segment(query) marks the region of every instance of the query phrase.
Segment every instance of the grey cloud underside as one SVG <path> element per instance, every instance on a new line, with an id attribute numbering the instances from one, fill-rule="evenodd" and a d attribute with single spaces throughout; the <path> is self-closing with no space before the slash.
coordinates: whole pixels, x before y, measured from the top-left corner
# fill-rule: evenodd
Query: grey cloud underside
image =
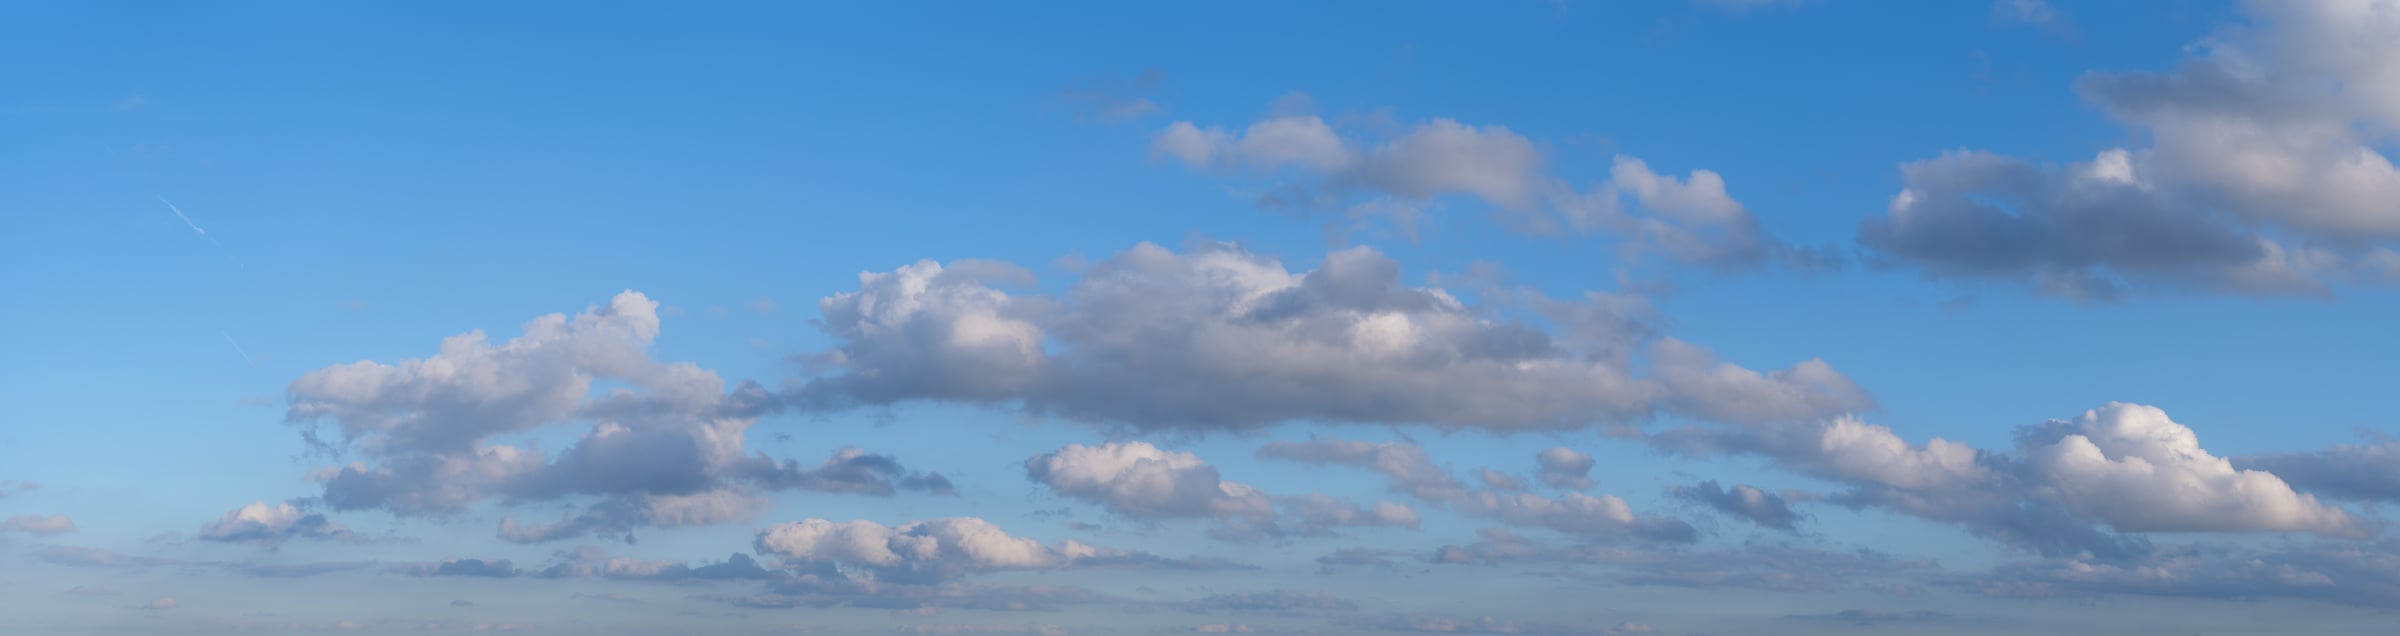
<path id="1" fill-rule="evenodd" d="M 1908 443 L 1886 428 L 1846 418 L 1826 423 L 1730 429 L 1678 429 L 1653 437 L 1659 447 L 1682 454 L 1733 453 L 1762 455 L 1789 470 L 1848 486 L 1825 500 L 1838 505 L 1882 509 L 1962 526 L 1976 534 L 2052 557 L 2125 560 L 2143 558 L 2153 550 L 2148 533 L 2302 533 L 2341 539 L 2365 538 L 2371 524 L 2346 510 L 2297 491 L 2274 473 L 2241 469 L 2201 448 L 2196 433 L 2151 406 L 2112 403 L 2070 420 L 2055 420 L 2019 429 L 2017 449 L 2007 453 L 1980 450 L 1938 438 L 1923 444 Z"/>
<path id="2" fill-rule="evenodd" d="M 815 468 L 744 451 L 744 437 L 759 416 L 782 407 L 781 398 L 755 384 L 743 383 L 730 389 L 715 373 L 688 363 L 658 362 L 646 352 L 659 333 L 657 303 L 631 290 L 573 317 L 555 313 L 526 323 L 522 336 L 494 345 L 479 330 L 444 340 L 437 355 L 390 364 L 365 361 L 315 370 L 290 384 L 288 419 L 302 426 L 309 441 L 331 450 L 353 452 L 363 461 L 317 471 L 325 506 L 335 511 L 382 510 L 404 516 L 451 516 L 488 500 L 511 504 L 589 497 L 598 502 L 554 522 L 503 520 L 500 537 L 515 542 L 551 541 L 593 534 L 627 537 L 634 528 L 700 525 L 750 519 L 770 504 L 762 492 L 801 490 L 887 496 L 904 491 L 948 494 L 955 489 L 942 475 L 909 470 L 890 457 L 846 448 Z M 496 438 L 579 423 L 589 429 L 554 456 L 536 445 L 501 443 Z M 329 421 L 338 427 L 338 440 L 324 439 L 318 426 Z M 620 386 L 595 396 L 592 388 L 604 382 Z"/>
<path id="3" fill-rule="evenodd" d="M 1749 268 L 1773 262 L 1804 268 L 1831 267 L 1841 261 L 1831 250 L 1793 247 L 1767 234 L 1756 217 L 1728 193 L 1724 179 L 1714 171 L 1695 170 L 1685 177 L 1658 174 L 1637 157 L 1617 156 L 1607 180 L 1582 190 L 1547 170 L 1547 153 L 1532 140 L 1501 126 L 1476 126 L 1439 118 L 1406 127 L 1406 131 L 1376 139 L 1348 133 L 1304 109 L 1289 108 L 1237 131 L 1178 120 L 1153 138 L 1152 153 L 1192 168 L 1232 176 L 1262 177 L 1274 183 L 1255 196 L 1259 207 L 1327 212 L 1357 220 L 1381 218 L 1413 238 L 1431 208 L 1444 198 L 1471 198 L 1493 208 L 1496 219 L 1513 230 L 1532 233 L 1606 232 L 1621 238 L 1620 258 L 1629 262 L 1652 258 L 1719 268 Z"/>
<path id="4" fill-rule="evenodd" d="M 1808 419 L 1873 408 L 1868 394 L 1820 360 L 1805 361 L 1783 371 L 1761 373 L 1718 361 L 1705 349 L 1642 331 L 1625 298 L 1597 293 L 1585 301 L 1558 301 L 1535 295 L 1497 294 L 1481 303 L 1464 302 L 1444 289 L 1403 285 L 1398 264 L 1367 247 L 1335 252 L 1313 271 L 1292 272 L 1273 259 L 1223 244 L 1201 245 L 1181 254 L 1146 243 L 1093 265 L 1062 296 L 1008 292 L 1002 288 L 1031 281 L 1023 269 L 986 262 L 919 263 L 886 273 L 862 274 L 861 289 L 822 300 L 823 328 L 840 344 L 809 359 L 817 374 L 790 384 L 784 395 L 806 408 L 835 409 L 926 401 L 1015 406 L 1028 412 L 1138 430 L 1248 430 L 1294 420 L 1423 425 L 1452 429 L 1553 430 L 1629 425 L 1663 411 L 1736 421 Z M 1647 361 L 1654 377 L 1637 375 L 1637 363 Z"/>
<path id="5" fill-rule="evenodd" d="M 1731 516 L 1762 527 L 1790 532 L 1796 531 L 1801 515 L 1792 509 L 1783 497 L 1752 486 L 1738 484 L 1729 489 L 1712 480 L 1692 485 L 1673 488 L 1670 493 L 1679 498 L 1698 503 Z"/>
<path id="6" fill-rule="evenodd" d="M 2237 466 L 2274 473 L 2297 488 L 2331 497 L 2363 501 L 2387 502 L 2400 500 L 2400 441 L 2383 441 L 2371 444 L 2343 445 L 2320 451 L 2265 454 L 2233 459 Z"/>
<path id="7" fill-rule="evenodd" d="M 2094 73 L 2080 80 L 2078 91 L 2116 120 L 2146 134 L 2149 148 L 2104 150 L 2091 160 L 2059 166 L 1963 149 L 1901 167 L 1904 185 L 1883 216 L 1866 220 L 1859 228 L 1859 242 L 1881 258 L 1937 276 L 2020 282 L 2052 296 L 2111 301 L 2134 288 L 2156 287 L 2257 295 L 2318 295 L 2340 282 L 2400 282 L 2400 172 L 2389 162 L 2389 133 L 2400 126 L 2400 16 L 2392 2 L 2247 3 L 2255 24 L 2213 36 L 2179 67 L 2167 72 Z"/>

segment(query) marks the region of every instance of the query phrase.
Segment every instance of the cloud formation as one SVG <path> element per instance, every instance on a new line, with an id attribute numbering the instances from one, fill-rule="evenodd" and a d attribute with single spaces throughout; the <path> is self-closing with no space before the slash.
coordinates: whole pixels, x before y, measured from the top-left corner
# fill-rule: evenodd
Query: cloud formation
<path id="1" fill-rule="evenodd" d="M 2172 71 L 2092 73 L 2079 82 L 2078 91 L 2114 119 L 2151 140 L 2147 148 L 2103 150 L 2087 161 L 2058 165 L 1970 150 L 1956 150 L 1902 167 L 1904 189 L 1892 198 L 1885 215 L 1861 223 L 1858 240 L 1883 258 L 1919 269 L 1930 276 L 2014 281 L 2054 296 L 2111 301 L 2135 285 L 2254 295 L 2322 295 L 2333 282 L 2399 282 L 2400 174 L 2382 149 L 2382 136 L 2400 124 L 2400 4 L 2387 0 L 2340 2 L 2245 2 L 2254 24 L 2225 30 L 2194 47 L 2197 52 Z"/>
<path id="2" fill-rule="evenodd" d="M 1386 475 L 1392 491 L 1405 493 L 1426 502 L 1524 527 L 1537 527 L 1592 540 L 1690 542 L 1697 533 L 1688 523 L 1668 517 L 1636 514 L 1622 498 L 1612 495 L 1591 496 L 1577 491 L 1554 497 L 1500 487 L 1472 488 L 1431 462 L 1419 445 L 1399 442 L 1374 443 L 1352 440 L 1313 440 L 1302 442 L 1279 442 L 1260 447 L 1259 457 L 1360 468 Z"/>
<path id="3" fill-rule="evenodd" d="M 1497 218 L 1513 229 L 1530 233 L 1607 232 L 1623 240 L 1622 256 L 1629 261 L 1654 256 L 1673 262 L 1742 269 L 1776 261 L 1809 269 L 1839 263 L 1830 251 L 1795 248 L 1766 234 L 1754 214 L 1728 194 L 1723 176 L 1704 168 L 1680 177 L 1656 172 L 1639 157 L 1616 156 L 1607 180 L 1583 190 L 1547 170 L 1548 153 L 1533 141 L 1501 125 L 1476 126 L 1441 117 L 1402 127 L 1393 134 L 1374 136 L 1340 130 L 1307 107 L 1307 96 L 1295 94 L 1278 101 L 1278 113 L 1239 129 L 1180 121 L 1171 123 L 1153 138 L 1151 153 L 1193 169 L 1235 176 L 1266 177 L 1278 183 L 1256 199 L 1260 207 L 1331 211 L 1351 218 L 1384 217 L 1413 237 L 1428 208 L 1444 197 L 1464 197 L 1493 207 Z"/>
<path id="4" fill-rule="evenodd" d="M 198 535 L 200 539 L 208 541 L 251 543 L 272 546 L 294 538 L 354 540 L 357 536 L 346 528 L 332 523 L 321 514 L 307 513 L 288 503 L 270 505 L 262 501 L 248 504 L 226 513 L 217 520 L 205 524 Z"/>
<path id="5" fill-rule="evenodd" d="M 2016 450 L 2004 454 L 1937 438 L 1923 444 L 1909 443 L 1887 428 L 1844 417 L 1827 423 L 1732 430 L 1681 429 L 1654 437 L 1663 448 L 1687 453 L 1732 452 L 1763 455 L 1797 472 L 1845 484 L 1851 489 L 1828 498 L 1834 503 L 1857 507 L 1875 507 L 1962 525 L 1981 535 L 2049 555 L 2129 558 L 2148 552 L 2148 542 L 2137 533 L 2264 532 L 2302 533 L 2339 538 L 2364 538 L 2370 524 L 2348 511 L 2299 492 L 2273 473 L 2241 469 L 2201 448 L 2195 431 L 2171 420 L 2162 409 L 2113 402 L 2069 420 L 2055 420 L 2019 429 Z"/>
<path id="6" fill-rule="evenodd" d="M 0 521 L 0 532 L 16 532 L 44 536 L 66 533 L 76 530 L 76 526 L 70 518 L 64 515 L 16 515 Z"/>
<path id="7" fill-rule="evenodd" d="M 1588 475 L 1596 463 L 1591 456 L 1562 446 L 1547 449 L 1537 454 L 1538 476 L 1541 482 L 1555 488 L 1570 490 L 1586 490 L 1592 485 Z"/>
<path id="8" fill-rule="evenodd" d="M 1368 247 L 1335 251 L 1316 270 L 1293 273 L 1276 260 L 1224 244 L 1199 245 L 1183 254 L 1144 243 L 1090 267 L 1064 296 L 1012 294 L 995 285 L 1030 283 L 1025 270 L 987 262 L 917 263 L 892 272 L 862 274 L 861 289 L 822 300 L 823 326 L 840 344 L 810 359 L 818 374 L 795 383 L 786 394 L 811 408 L 844 408 L 929 400 L 1016 406 L 1030 412 L 1141 430 L 1249 430 L 1291 420 L 1428 425 L 1447 429 L 1562 430 L 1633 423 L 1660 411 L 1751 421 L 1815 418 L 1873 408 L 1867 394 L 1819 360 L 1763 375 L 1719 362 L 1700 347 L 1670 340 L 1648 347 L 1655 379 L 1636 375 L 1640 337 L 1594 323 L 1627 324 L 1614 297 L 1515 305 L 1465 302 L 1444 289 L 1403 285 L 1398 264 Z M 1505 314 L 1513 309 L 1543 313 L 1560 335 Z"/>
<path id="9" fill-rule="evenodd" d="M 2363 501 L 2400 501 L 2400 441 L 2388 440 L 2370 444 L 2341 445 L 2319 451 L 2263 454 L 2233 459 L 2234 464 L 2241 468 L 2273 473 L 2298 488 L 2325 496 Z"/>
<path id="10" fill-rule="evenodd" d="M 629 290 L 575 316 L 549 314 L 526 323 L 522 336 L 494 346 L 480 330 L 448 338 L 435 356 L 389 364 L 365 361 L 314 370 L 289 385 L 287 419 L 302 425 L 312 444 L 356 453 L 366 460 L 318 471 L 323 503 L 333 510 L 382 510 L 404 516 L 450 516 L 487 500 L 522 502 L 596 496 L 600 501 L 553 524 L 503 520 L 500 536 L 518 542 L 557 540 L 593 533 L 624 535 L 633 528 L 702 525 L 753 518 L 768 502 L 758 491 L 799 490 L 885 495 L 904 490 L 945 493 L 953 489 L 942 476 L 906 470 L 891 458 L 848 448 L 814 469 L 744 451 L 744 434 L 760 415 L 779 407 L 777 397 L 748 382 L 729 391 L 715 373 L 692 364 L 660 362 L 646 352 L 661 330 L 655 301 Z M 535 445 L 495 443 L 493 437 L 586 421 L 589 429 L 553 457 Z M 324 440 L 317 427 L 328 419 L 338 426 L 339 441 Z M 593 395 L 602 381 L 616 388 Z"/>
<path id="11" fill-rule="evenodd" d="M 1720 512 L 1762 527 L 1790 532 L 1797 531 L 1796 523 L 1801 515 L 1791 509 L 1784 498 L 1753 486 L 1737 484 L 1730 488 L 1721 487 L 1716 481 L 1711 480 L 1692 485 L 1675 487 L 1669 492 L 1676 497 L 1698 503 Z"/>
<path id="12" fill-rule="evenodd" d="M 1163 450 L 1145 442 L 1121 442 L 1092 446 L 1076 444 L 1027 460 L 1028 477 L 1060 495 L 1094 503 L 1127 518 L 1149 520 L 1187 518 L 1210 519 L 1220 524 L 1211 534 L 1228 539 L 1284 536 L 1288 534 L 1328 534 L 1337 528 L 1363 526 L 1417 526 L 1418 513 L 1402 504 L 1382 500 L 1363 507 L 1326 495 L 1274 496 L 1240 483 L 1223 480 L 1215 468 L 1189 453 Z"/>

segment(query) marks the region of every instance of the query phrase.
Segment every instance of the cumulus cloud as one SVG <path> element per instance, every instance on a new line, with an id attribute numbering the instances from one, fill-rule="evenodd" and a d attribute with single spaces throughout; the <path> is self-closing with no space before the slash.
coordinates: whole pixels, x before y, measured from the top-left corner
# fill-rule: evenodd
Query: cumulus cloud
<path id="1" fill-rule="evenodd" d="M 39 490 L 41 486 L 38 482 L 9 480 L 0 480 L 0 499 L 4 499 L 12 495 Z"/>
<path id="2" fill-rule="evenodd" d="M 1097 503 L 1114 512 L 1135 518 L 1226 517 L 1260 519 L 1274 515 L 1269 497 L 1251 487 L 1221 479 L 1217 470 L 1190 453 L 1163 450 L 1145 442 L 1125 442 L 1090 446 L 1076 444 L 1032 458 L 1025 463 L 1029 478 L 1062 495 Z"/>
<path id="3" fill-rule="evenodd" d="M 1065 296 L 1013 294 L 993 285 L 1027 283 L 1024 270 L 987 263 L 921 264 L 861 276 L 862 288 L 822 300 L 824 329 L 841 344 L 809 359 L 819 372 L 788 390 L 794 401 L 822 409 L 928 401 L 1015 405 L 1030 412 L 1136 429 L 1218 430 L 1255 428 L 1292 420 L 1413 424 L 1499 430 L 1570 429 L 1637 422 L 1659 410 L 1749 420 L 1810 418 L 1873 408 L 1865 395 L 1819 360 L 1763 375 L 1720 364 L 1698 347 L 1668 341 L 1651 363 L 1662 379 L 1637 376 L 1631 352 L 1580 330 L 1595 321 L 1565 307 L 1610 314 L 1619 304 L 1608 298 L 1517 307 L 1463 302 L 1444 289 L 1405 286 L 1397 263 L 1368 247 L 1335 251 L 1314 271 L 1292 272 L 1276 260 L 1225 244 L 1202 245 L 1182 254 L 1146 243 L 1089 267 Z M 1535 324 L 1502 316 L 1510 308 L 1561 316 L 1558 338 Z"/>
<path id="4" fill-rule="evenodd" d="M 1303 107 L 1293 107 L 1239 129 L 1175 121 L 1153 137 L 1152 154 L 1192 168 L 1230 175 L 1264 177 L 1280 182 L 1258 197 L 1260 207 L 1340 210 L 1349 217 L 1386 217 L 1412 237 L 1426 208 L 1442 197 L 1463 197 L 1489 205 L 1509 228 L 1538 233 L 1606 231 L 1624 240 L 1626 259 L 1655 255 L 1672 261 L 1724 267 L 1751 267 L 1775 260 L 1810 268 L 1839 262 L 1829 251 L 1794 248 L 1765 234 L 1755 216 L 1728 194 L 1723 176 L 1703 168 L 1681 177 L 1654 172 L 1643 159 L 1616 156 L 1607 180 L 1581 191 L 1547 169 L 1547 152 L 1530 139 L 1503 126 L 1467 124 L 1444 118 L 1430 119 L 1383 137 L 1348 134 Z M 1306 96 L 1292 96 L 1283 104 L 1305 104 Z"/>
<path id="5" fill-rule="evenodd" d="M 76 531 L 76 524 L 66 515 L 17 515 L 0 521 L 0 532 L 18 532 L 46 536 Z"/>
<path id="6" fill-rule="evenodd" d="M 487 500 L 524 502 L 595 496 L 599 502 L 554 524 L 503 520 L 500 535 L 515 542 L 554 540 L 589 534 L 624 535 L 633 528 L 711 524 L 752 518 L 768 501 L 756 492 L 791 489 L 883 495 L 905 490 L 947 493 L 953 488 L 942 476 L 906 470 L 891 458 L 848 448 L 814 469 L 744 451 L 744 435 L 759 415 L 781 406 L 775 395 L 752 383 L 729 390 L 714 372 L 689 364 L 652 359 L 646 351 L 661 331 L 656 302 L 629 290 L 575 316 L 551 314 L 526 323 L 522 335 L 496 346 L 480 331 L 447 338 L 436 355 L 392 364 L 364 361 L 314 370 L 290 384 L 288 419 L 303 426 L 309 440 L 332 449 L 354 452 L 365 460 L 317 471 L 325 505 L 335 510 L 378 509 L 405 516 L 449 516 Z M 492 438 L 574 423 L 588 422 L 588 430 L 552 457 L 537 445 L 498 443 Z M 329 420 L 337 426 L 339 440 L 324 439 L 318 425 Z"/>
<path id="7" fill-rule="evenodd" d="M 1448 470 L 1433 464 L 1419 445 L 1399 442 L 1372 443 L 1354 440 L 1313 440 L 1304 442 L 1278 442 L 1264 446 L 1257 452 L 1261 457 L 1362 468 L 1385 475 L 1393 491 L 1405 493 L 1424 501 L 1522 526 L 1538 527 L 1590 539 L 1682 542 L 1692 540 L 1697 532 L 1688 524 L 1668 517 L 1635 514 L 1623 499 L 1613 495 L 1593 496 L 1573 491 L 1554 498 L 1508 488 L 1472 488 L 1454 478 Z"/>
<path id="8" fill-rule="evenodd" d="M 1344 526 L 1416 526 L 1419 520 L 1414 510 L 1388 500 L 1363 507 L 1326 495 L 1274 496 L 1240 483 L 1223 480 L 1216 469 L 1190 453 L 1163 450 L 1144 442 L 1121 442 L 1092 446 L 1076 444 L 1027 460 L 1028 477 L 1061 495 L 1097 504 L 1127 518 L 1150 520 L 1182 518 L 1213 519 L 1221 525 L 1211 534 L 1230 539 L 1284 535 L 1288 533 L 1322 534 Z"/>
<path id="9" fill-rule="evenodd" d="M 1729 489 L 1712 480 L 1688 486 L 1678 486 L 1669 491 L 1676 497 L 1698 503 L 1718 511 L 1766 528 L 1795 532 L 1799 514 L 1791 509 L 1784 498 L 1752 486 L 1738 484 Z"/>
<path id="10" fill-rule="evenodd" d="M 1882 508 L 1962 525 L 1979 534 L 2054 556 L 2093 555 L 2126 559 L 2148 551 L 2147 541 L 2134 533 L 2285 532 L 2344 538 L 2364 537 L 2368 523 L 2345 510 L 2294 490 L 2274 473 L 2241 469 L 2201 448 L 2195 433 L 2152 406 L 2112 403 L 2073 418 L 2020 428 L 2017 448 L 2007 453 L 1981 450 L 1938 438 L 1920 445 L 1906 441 L 1887 428 L 1846 417 L 1822 424 L 1708 431 L 1689 429 L 1667 432 L 1653 439 L 1663 447 L 1684 452 L 1722 451 L 1760 454 L 1798 472 L 1847 484 L 1851 489 L 1828 498 L 1837 504 Z"/>
<path id="11" fill-rule="evenodd" d="M 248 504 L 226 513 L 217 520 L 204 524 L 198 538 L 209 541 L 252 543 L 271 546 L 296 538 L 354 540 L 357 536 L 346 528 L 332 523 L 321 514 L 307 513 L 288 503 L 271 505 L 262 501 Z"/>
<path id="12" fill-rule="evenodd" d="M 2195 46 L 2196 53 L 2170 72 L 2094 72 L 2077 86 L 2089 101 L 2151 141 L 2146 148 L 2108 148 L 2087 161 L 2055 165 L 1964 149 L 1902 167 L 1904 188 L 1892 200 L 1885 215 L 1862 223 L 1858 239 L 1881 256 L 1936 276 L 2019 281 L 2050 295 L 2112 300 L 2134 285 L 2260 295 L 2323 294 L 2334 281 L 2387 280 L 2380 266 L 2400 232 L 2400 175 L 2379 145 L 2400 120 L 2400 5 L 2387 0 L 2245 3 L 2254 24 L 2225 30 Z M 2055 17 L 2040 3 L 2002 3 L 2027 20 Z"/>

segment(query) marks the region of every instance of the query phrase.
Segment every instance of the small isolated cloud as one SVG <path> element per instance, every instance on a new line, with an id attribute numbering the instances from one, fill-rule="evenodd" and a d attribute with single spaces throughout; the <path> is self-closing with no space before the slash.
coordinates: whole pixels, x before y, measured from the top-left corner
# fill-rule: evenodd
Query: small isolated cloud
<path id="1" fill-rule="evenodd" d="M 75 523 L 66 515 L 18 515 L 0 521 L 0 533 L 9 532 L 19 532 L 35 535 L 46 536 L 72 532 L 77 529 Z"/>
<path id="2" fill-rule="evenodd" d="M 1587 490 L 1592 484 L 1588 477 L 1590 470 L 1596 465 L 1592 456 L 1564 447 L 1554 447 L 1541 452 L 1536 456 L 1540 480 L 1551 487 L 1569 490 Z"/>
<path id="3" fill-rule="evenodd" d="M 178 606 L 178 601 L 172 597 L 158 597 L 149 601 L 142 606 L 143 609 L 156 610 L 163 610 L 172 609 Z"/>
<path id="4" fill-rule="evenodd" d="M 1784 498 L 1752 486 L 1738 484 L 1726 489 L 1712 480 L 1692 485 L 1675 487 L 1669 491 L 1675 497 L 1700 504 L 1762 527 L 1790 532 L 1797 531 L 1796 524 L 1800 515 L 1791 509 Z"/>
<path id="5" fill-rule="evenodd" d="M 206 524 L 200 529 L 199 538 L 207 541 L 251 543 L 272 546 L 296 538 L 354 540 L 358 537 L 348 529 L 332 523 L 321 514 L 305 513 L 291 504 L 273 504 L 254 502 L 228 512 L 215 521 Z"/>
<path id="6" fill-rule="evenodd" d="M 1239 483 L 1223 480 L 1216 469 L 1190 453 L 1163 450 L 1145 442 L 1125 442 L 1088 446 L 1077 444 L 1027 460 L 1028 477 L 1060 495 L 1094 503 L 1127 518 L 1146 520 L 1187 518 L 1212 520 L 1219 525 L 1211 534 L 1220 538 L 1240 539 L 1291 534 L 1327 534 L 1338 528 L 1361 526 L 1416 526 L 1419 520 L 1415 510 L 1388 500 L 1361 507 L 1327 495 L 1274 496 Z"/>

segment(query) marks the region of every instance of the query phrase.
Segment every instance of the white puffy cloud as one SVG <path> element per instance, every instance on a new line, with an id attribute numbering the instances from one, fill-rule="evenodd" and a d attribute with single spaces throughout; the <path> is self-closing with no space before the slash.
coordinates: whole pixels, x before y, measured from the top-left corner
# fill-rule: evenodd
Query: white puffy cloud
<path id="1" fill-rule="evenodd" d="M 1549 234 L 1564 228 L 1582 232 L 1606 231 L 1626 240 L 1626 256 L 1661 255 L 1673 261 L 1731 267 L 1755 266 L 1773 259 L 1808 267 L 1836 262 L 1829 252 L 1795 249 L 1764 234 L 1756 218 L 1728 193 L 1721 174 L 1699 169 L 1682 178 L 1659 174 L 1638 158 L 1617 156 L 1607 180 L 1583 192 L 1547 170 L 1547 153 L 1532 140 L 1503 126 L 1466 124 L 1447 118 L 1434 118 L 1381 137 L 1348 136 L 1318 115 L 1288 109 L 1238 130 L 1177 120 L 1155 136 L 1151 152 L 1193 168 L 1269 177 L 1286 182 L 1258 198 L 1263 207 L 1340 207 L 1353 215 L 1387 214 L 1413 235 L 1418 212 L 1435 199 L 1455 194 L 1495 206 L 1502 221 L 1519 230 Z"/>
<path id="2" fill-rule="evenodd" d="M 2365 522 L 2338 507 L 2320 503 L 2314 496 L 2298 493 L 2274 473 L 2238 469 L 2201 448 L 2194 431 L 2169 419 L 2164 411 L 2152 406 L 2112 403 L 2065 422 L 2056 422 L 2028 434 L 2043 437 L 2056 434 L 2056 440 L 2019 452 L 2039 493 L 2062 502 L 2072 512 L 2101 520 L 2120 531 L 2306 532 L 2331 536 L 2364 536 Z"/>
<path id="3" fill-rule="evenodd" d="M 332 523 L 321 514 L 307 513 L 288 503 L 270 504 L 262 501 L 241 506 L 204 525 L 199 532 L 199 539 L 210 541 L 253 543 L 272 546 L 293 538 L 339 539 L 346 540 L 357 538 L 349 529 Z"/>
<path id="4" fill-rule="evenodd" d="M 1182 254 L 1146 243 L 1090 267 L 1064 297 L 1011 294 L 986 284 L 1016 270 L 981 262 L 944 268 L 926 262 L 862 278 L 864 288 L 824 300 L 824 329 L 841 344 L 811 358 L 819 372 L 786 391 L 795 401 L 822 409 L 921 400 L 1013 404 L 1032 412 L 1139 429 L 1213 430 L 1254 428 L 1291 420 L 1422 424 L 1445 428 L 1566 429 L 1633 423 L 1660 409 L 1749 420 L 1813 418 L 1873 407 L 1865 394 L 1818 360 L 1764 375 L 1718 363 L 1704 349 L 1678 342 L 1660 343 L 1655 362 L 1662 378 L 1639 377 L 1623 337 L 1599 335 L 1592 313 L 1611 313 L 1624 304 L 1604 295 L 1584 304 L 1552 301 L 1521 307 L 1550 317 L 1566 335 L 1555 338 L 1538 325 L 1504 315 L 1515 305 L 1463 302 L 1444 289 L 1403 285 L 1398 264 L 1366 247 L 1335 251 L 1314 271 L 1292 272 L 1275 260 L 1226 245 L 1203 245 Z"/>
<path id="5" fill-rule="evenodd" d="M 2400 117 L 2400 2 L 2377 0 L 2294 2 L 2245 2 L 2252 24 L 2227 29 L 2194 47 L 2196 53 L 2170 72 L 2098 72 L 2083 78 L 2077 89 L 2118 121 L 2143 133 L 2149 147 L 2105 149 L 2089 161 L 2053 166 L 1975 151 L 1955 151 L 1903 167 L 1904 188 L 1892 201 L 1886 215 L 1863 223 L 1859 237 L 1867 247 L 1933 275 L 2015 280 L 2057 296 L 2112 300 L 2133 284 L 2249 294 L 2322 294 L 2334 281 L 2382 281 L 2378 264 L 2400 229 L 2400 172 L 2380 148 Z"/>
<path id="6" fill-rule="evenodd" d="M 17 532 L 46 536 L 76 531 L 76 526 L 70 518 L 64 515 L 16 515 L 0 521 L 0 532 Z"/>
<path id="7" fill-rule="evenodd" d="M 1190 453 L 1163 450 L 1145 442 L 1127 442 L 1088 446 L 1076 444 L 1027 460 L 1028 476 L 1059 494 L 1100 504 L 1114 512 L 1135 518 L 1220 517 L 1260 519 L 1273 517 L 1272 503 L 1264 493 L 1245 485 L 1220 479 L 1217 470 Z"/>
<path id="8" fill-rule="evenodd" d="M 744 451 L 745 434 L 760 415 L 782 406 L 778 397 L 751 383 L 729 389 L 715 373 L 692 364 L 657 361 L 646 351 L 661 331 L 656 302 L 630 290 L 573 317 L 555 313 L 526 322 L 522 335 L 495 345 L 479 331 L 445 339 L 437 355 L 390 364 L 364 361 L 311 371 L 289 385 L 289 420 L 306 425 L 308 439 L 361 460 L 313 473 L 324 489 L 321 501 L 333 510 L 379 509 L 406 516 L 449 516 L 484 501 L 529 502 L 593 496 L 598 502 L 555 523 L 526 523 L 504 518 L 499 535 L 511 541 L 547 541 L 594 533 L 621 535 L 638 526 L 669 527 L 750 519 L 768 504 L 756 491 L 792 489 L 886 495 L 902 489 L 946 493 L 952 488 L 940 475 L 909 472 L 891 458 L 848 448 L 814 469 Z M 505 443 L 494 438 L 581 422 L 587 431 L 554 455 L 532 444 Z M 293 516 L 264 508 L 223 521 L 221 536 L 259 541 L 260 532 L 292 530 L 262 521 Z M 321 439 L 317 426 L 328 419 L 339 427 L 339 440 Z"/>
<path id="9" fill-rule="evenodd" d="M 1851 489 L 1828 499 L 1838 504 L 1878 507 L 1962 525 L 1979 534 L 2055 556 L 2133 557 L 2151 548 L 2138 533 L 2289 532 L 2340 538 L 2364 537 L 2366 521 L 2295 489 L 2271 472 L 2239 469 L 2202 449 L 2195 433 L 2154 407 L 2113 402 L 2069 420 L 2055 420 L 2021 429 L 2013 452 L 1993 452 L 1938 438 L 1912 445 L 1887 428 L 1847 418 L 1819 424 L 1782 425 L 1760 429 L 1706 431 L 1687 429 L 1663 433 L 1654 440 L 1668 450 L 1757 453 L 1799 472 L 1847 484 Z"/>
<path id="10" fill-rule="evenodd" d="M 1416 526 L 1417 513 L 1403 505 L 1388 501 L 1360 507 L 1326 495 L 1276 496 L 1220 477 L 1218 470 L 1190 453 L 1165 450 L 1144 442 L 1118 442 L 1092 446 L 1077 444 L 1031 458 L 1026 463 L 1028 477 L 1060 495 L 1098 504 L 1128 518 L 1148 520 L 1183 518 L 1212 519 L 1220 525 L 1211 533 L 1221 538 L 1239 539 L 1300 533 L 1323 534 L 1344 526 Z"/>

